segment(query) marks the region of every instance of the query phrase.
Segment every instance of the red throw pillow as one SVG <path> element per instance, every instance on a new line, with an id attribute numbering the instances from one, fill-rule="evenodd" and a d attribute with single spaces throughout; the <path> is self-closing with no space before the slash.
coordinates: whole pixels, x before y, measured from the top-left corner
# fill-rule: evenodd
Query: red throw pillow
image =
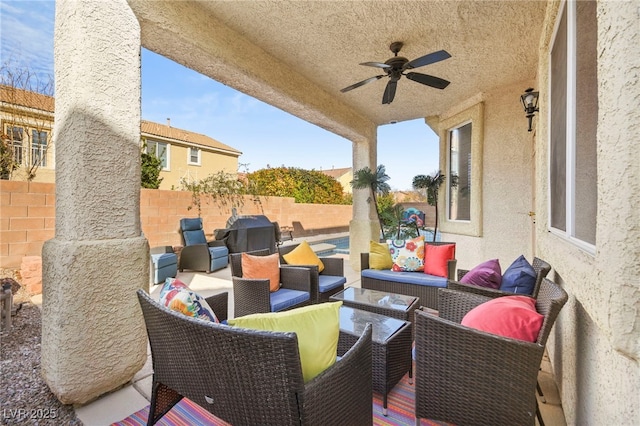
<path id="1" fill-rule="evenodd" d="M 279 255 L 276 253 L 265 256 L 260 256 L 250 255 L 246 253 L 242 253 L 242 266 L 243 278 L 256 279 L 270 279 L 270 291 L 273 292 L 277 291 L 280 287 Z"/>
<path id="2" fill-rule="evenodd" d="M 536 311 L 535 306 L 535 300 L 527 296 L 506 296 L 493 299 L 478 306 L 469 311 L 464 317 L 460 324 L 497 335 L 530 342 L 535 342 L 537 338 L 544 319 L 544 316 Z"/>
<path id="3" fill-rule="evenodd" d="M 455 259 L 455 244 L 433 245 L 426 243 L 425 246 L 425 261 L 424 272 L 428 274 L 448 278 L 448 261 Z"/>

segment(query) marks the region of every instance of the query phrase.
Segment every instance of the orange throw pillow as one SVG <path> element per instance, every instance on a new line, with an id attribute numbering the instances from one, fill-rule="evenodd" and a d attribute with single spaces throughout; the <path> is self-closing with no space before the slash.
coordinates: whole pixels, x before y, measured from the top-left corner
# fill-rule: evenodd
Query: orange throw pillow
<path id="1" fill-rule="evenodd" d="M 429 244 L 425 244 L 425 258 L 424 273 L 437 276 L 448 278 L 448 261 L 455 259 L 455 244 L 433 245 Z"/>
<path id="2" fill-rule="evenodd" d="M 278 253 L 265 256 L 258 256 L 250 255 L 246 253 L 242 253 L 242 264 L 243 278 L 254 279 L 270 279 L 270 291 L 273 292 L 277 291 L 280 287 L 280 280 L 279 257 Z"/>

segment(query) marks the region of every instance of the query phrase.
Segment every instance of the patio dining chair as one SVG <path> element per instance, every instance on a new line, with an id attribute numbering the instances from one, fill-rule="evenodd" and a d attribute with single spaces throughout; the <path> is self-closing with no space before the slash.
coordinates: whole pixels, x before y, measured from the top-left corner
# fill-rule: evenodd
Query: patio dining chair
<path id="1" fill-rule="evenodd" d="M 270 292 L 270 280 L 266 277 L 260 279 L 243 277 L 242 253 L 233 253 L 229 255 L 234 293 L 234 315 L 237 317 L 255 313 L 265 313 L 291 309 L 311 304 L 311 273 L 309 269 L 280 265 L 280 288 L 274 292 Z M 272 253 L 269 249 L 253 250 L 245 253 L 255 256 L 267 256 Z"/>
<path id="2" fill-rule="evenodd" d="M 219 418 L 235 426 L 254 425 L 324 425 L 341 424 L 370 426 L 372 422 L 372 337 L 371 324 L 366 328 L 358 340 L 331 366 L 308 382 L 304 382 L 296 334 L 291 332 L 269 332 L 229 326 L 186 316 L 162 306 L 142 290 L 138 290 L 137 295 L 142 310 L 151 349 L 153 372 L 151 403 L 147 425 L 154 425 L 183 398 L 187 398 Z M 226 318 L 226 311 L 209 298 L 215 313 L 220 318 Z M 218 298 L 226 298 L 227 292 Z"/>
<path id="3" fill-rule="evenodd" d="M 504 337 L 462 325 L 463 318 L 473 308 L 483 303 L 494 299 L 466 292 L 444 289 L 439 289 L 439 311 L 437 316 L 416 309 L 415 328 L 416 367 L 415 372 L 415 405 L 416 425 L 424 418 L 462 425 L 490 424 L 495 425 L 534 425 L 537 410 L 536 387 L 539 368 L 547 340 L 557 316 L 568 298 L 567 293 L 554 282 L 544 277 L 535 304 L 536 311 L 543 316 L 542 325 L 534 342 Z"/>

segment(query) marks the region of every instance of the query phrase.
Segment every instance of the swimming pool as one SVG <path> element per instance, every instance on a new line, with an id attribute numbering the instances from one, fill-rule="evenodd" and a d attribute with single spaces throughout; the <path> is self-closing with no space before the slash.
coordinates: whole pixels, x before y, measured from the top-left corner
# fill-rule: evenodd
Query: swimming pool
<path id="1" fill-rule="evenodd" d="M 318 243 L 329 244 L 335 246 L 333 249 L 316 252 L 317 256 L 329 256 L 335 254 L 349 254 L 349 236 L 344 236 L 346 237 L 341 237 L 328 239 L 319 241 L 315 241 L 314 244 L 320 244 Z"/>

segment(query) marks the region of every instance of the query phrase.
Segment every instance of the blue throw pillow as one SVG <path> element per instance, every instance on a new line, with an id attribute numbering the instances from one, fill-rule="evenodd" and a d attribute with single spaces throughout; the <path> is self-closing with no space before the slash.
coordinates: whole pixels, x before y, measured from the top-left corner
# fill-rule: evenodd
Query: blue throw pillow
<path id="1" fill-rule="evenodd" d="M 522 255 L 513 262 L 503 274 L 500 290 L 525 295 L 531 295 L 533 292 L 536 280 L 536 272 L 523 255 Z"/>

